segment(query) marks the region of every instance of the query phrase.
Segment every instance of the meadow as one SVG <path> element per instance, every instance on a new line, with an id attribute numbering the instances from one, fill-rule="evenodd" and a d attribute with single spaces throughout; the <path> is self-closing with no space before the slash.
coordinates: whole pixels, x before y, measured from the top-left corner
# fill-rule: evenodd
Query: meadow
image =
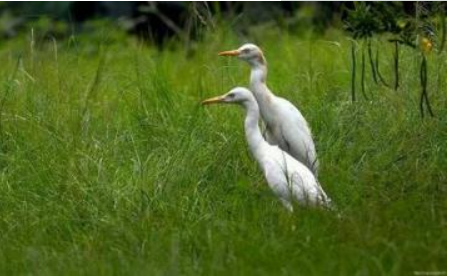
<path id="1" fill-rule="evenodd" d="M 106 26 L 93 33 L 55 39 L 35 31 L 0 43 L 0 274 L 66 274 L 143 274 L 286 275 L 333 274 L 408 275 L 423 272 L 446 275 L 447 161 L 447 99 L 446 50 L 428 54 L 428 86 L 434 117 L 420 115 L 420 51 L 402 47 L 400 54 L 400 87 L 397 91 L 373 82 L 367 65 L 366 101 L 358 91 L 356 102 L 351 102 L 351 77 L 350 40 L 342 31 L 331 29 L 321 36 L 310 32 L 290 33 L 276 27 L 253 28 L 242 38 L 225 25 L 206 33 L 186 51 L 183 44 L 171 39 L 160 49 Z M 228 106 L 201 107 L 200 100 L 227 92 L 231 87 L 248 85 L 249 67 L 241 61 L 216 56 L 219 51 L 236 48 L 245 42 L 254 42 L 261 46 L 269 63 L 268 85 L 275 93 L 292 101 L 302 112 L 312 128 L 320 161 L 320 181 L 340 212 L 301 208 L 290 215 L 272 194 L 248 150 L 243 134 L 243 114 L 239 108 Z M 380 67 L 388 82 L 392 83 L 392 45 L 380 37 L 374 45 L 380 50 Z"/>

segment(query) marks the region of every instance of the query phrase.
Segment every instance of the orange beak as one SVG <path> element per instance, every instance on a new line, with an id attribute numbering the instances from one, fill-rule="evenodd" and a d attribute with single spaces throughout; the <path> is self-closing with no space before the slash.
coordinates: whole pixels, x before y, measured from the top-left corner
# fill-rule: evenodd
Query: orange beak
<path id="1" fill-rule="evenodd" d="M 220 56 L 238 56 L 240 54 L 239 50 L 232 50 L 230 51 L 224 51 L 217 54 Z"/>
<path id="2" fill-rule="evenodd" d="M 224 96 L 218 96 L 216 97 L 210 98 L 205 100 L 201 102 L 202 105 L 206 105 L 222 102 L 224 100 Z"/>

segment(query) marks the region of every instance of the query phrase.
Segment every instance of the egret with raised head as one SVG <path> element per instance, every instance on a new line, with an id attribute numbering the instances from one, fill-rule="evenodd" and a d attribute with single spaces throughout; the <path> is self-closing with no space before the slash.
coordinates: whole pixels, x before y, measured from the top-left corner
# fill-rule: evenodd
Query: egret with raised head
<path id="1" fill-rule="evenodd" d="M 306 120 L 297 108 L 289 101 L 273 94 L 266 84 L 267 72 L 267 63 L 262 51 L 259 47 L 253 44 L 245 44 L 236 50 L 220 52 L 219 56 L 234 56 L 248 63 L 251 67 L 250 82 L 250 89 L 257 101 L 260 109 L 262 118 L 266 125 L 265 136 L 268 142 L 273 145 L 277 145 L 283 150 L 302 163 L 310 169 L 317 178 L 318 174 L 318 161 L 315 146 L 310 129 Z"/>
<path id="2" fill-rule="evenodd" d="M 319 183 L 311 171 L 304 165 L 298 161 L 289 154 L 278 147 L 279 146 L 269 144 L 263 137 L 258 124 L 260 113 L 258 104 L 253 95 L 247 88 L 238 87 L 233 89 L 224 95 L 208 99 L 202 102 L 203 105 L 218 103 L 238 104 L 244 108 L 246 112 L 245 121 L 245 136 L 252 155 L 255 158 L 263 172 L 269 186 L 285 207 L 291 211 L 293 210 L 292 201 L 296 201 L 300 204 L 319 206 L 329 206 L 331 202 L 321 187 Z"/>

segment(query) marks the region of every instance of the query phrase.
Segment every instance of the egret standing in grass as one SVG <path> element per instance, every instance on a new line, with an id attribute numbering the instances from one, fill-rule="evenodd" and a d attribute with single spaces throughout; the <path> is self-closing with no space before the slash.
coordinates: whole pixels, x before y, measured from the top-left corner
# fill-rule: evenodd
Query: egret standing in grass
<path id="1" fill-rule="evenodd" d="M 282 150 L 277 146 L 268 144 L 263 137 L 258 124 L 260 114 L 258 104 L 250 91 L 245 88 L 238 87 L 233 89 L 225 95 L 208 99 L 202 102 L 203 105 L 218 103 L 224 103 L 237 104 L 241 106 L 246 110 L 245 125 L 245 135 L 251 152 L 253 156 L 257 161 L 271 189 L 279 198 L 285 207 L 291 211 L 293 211 L 292 200 L 298 201 L 299 204 L 322 206 L 328 206 L 330 201 L 313 174 L 307 167 Z"/>
<path id="2" fill-rule="evenodd" d="M 315 147 L 310 129 L 306 121 L 298 109 L 290 102 L 283 98 L 275 96 L 266 85 L 267 71 L 267 65 L 266 60 L 260 48 L 252 44 L 245 44 L 236 50 L 220 52 L 219 56 L 235 56 L 249 64 L 251 68 L 250 84 L 250 88 L 257 101 L 261 111 L 261 115 L 266 125 L 266 129 L 265 136 L 270 144 L 277 145 L 296 159 L 308 167 L 317 178 L 318 174 L 318 162 Z"/>

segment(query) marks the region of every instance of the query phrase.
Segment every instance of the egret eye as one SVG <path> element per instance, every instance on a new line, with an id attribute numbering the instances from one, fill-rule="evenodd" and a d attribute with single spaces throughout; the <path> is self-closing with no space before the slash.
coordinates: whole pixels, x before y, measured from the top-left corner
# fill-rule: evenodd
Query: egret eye
<path id="1" fill-rule="evenodd" d="M 235 97 L 235 93 L 231 93 L 229 94 L 228 95 L 229 98 L 234 98 Z"/>
<path id="2" fill-rule="evenodd" d="M 247 54 L 251 51 L 250 50 L 249 48 L 246 48 L 242 49 L 242 52 L 246 54 Z"/>

